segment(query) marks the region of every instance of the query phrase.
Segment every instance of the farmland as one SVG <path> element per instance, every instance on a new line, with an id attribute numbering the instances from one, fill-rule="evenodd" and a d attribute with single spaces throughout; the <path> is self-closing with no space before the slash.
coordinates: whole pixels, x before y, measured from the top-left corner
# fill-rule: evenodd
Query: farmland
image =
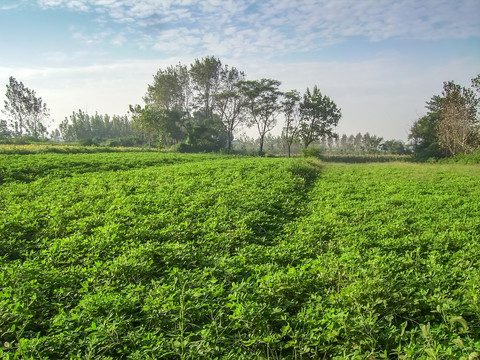
<path id="1" fill-rule="evenodd" d="M 127 152 L 123 153 L 0 155 L 0 353 L 4 358 L 61 359 L 333 359 L 432 358 L 445 359 L 472 359 L 480 357 L 480 165 L 381 163 L 356 164 L 324 163 L 310 159 L 232 157 L 216 155 Z"/>

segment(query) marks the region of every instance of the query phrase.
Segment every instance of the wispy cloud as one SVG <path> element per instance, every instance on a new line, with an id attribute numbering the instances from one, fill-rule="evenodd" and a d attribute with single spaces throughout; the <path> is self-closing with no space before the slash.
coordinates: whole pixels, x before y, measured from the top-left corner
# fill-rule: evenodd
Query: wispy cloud
<path id="1" fill-rule="evenodd" d="M 77 40 L 79 40 L 89 45 L 93 45 L 101 43 L 108 37 L 112 36 L 112 32 L 108 30 L 91 34 L 86 34 L 82 31 L 76 29 L 73 33 L 72 37 Z M 117 35 L 115 38 L 119 37 Z"/>
<path id="2" fill-rule="evenodd" d="M 89 2 L 88 0 L 67 0 L 69 1 L 61 0 L 37 0 L 40 7 L 45 8 L 61 7 L 65 7 L 72 10 L 87 11 L 90 9 Z"/>
<path id="3" fill-rule="evenodd" d="M 15 9 L 21 6 L 19 5 L 21 4 L 16 3 L 18 4 L 12 4 L 0 5 L 0 11 L 6 11 Z"/>
<path id="4" fill-rule="evenodd" d="M 392 38 L 400 38 L 426 40 L 451 39 L 460 39 L 480 36 L 480 23 L 478 19 L 480 4 L 477 0 L 459 0 L 454 2 L 450 0 L 428 0 L 420 2 L 415 0 L 389 1 L 367 0 L 363 1 L 299 0 L 270 0 L 259 2 L 252 0 L 225 1 L 213 0 L 145 0 L 141 1 L 129 0 L 37 0 L 41 8 L 65 8 L 81 11 L 88 11 L 105 21 L 122 24 L 127 23 L 135 29 L 136 35 L 162 32 L 161 36 L 153 36 L 150 46 L 156 49 L 163 49 L 162 44 L 173 45 L 175 49 L 180 46 L 194 46 L 200 49 L 219 49 L 212 40 L 226 46 L 235 48 L 234 41 L 241 40 L 244 45 L 242 51 L 250 53 L 268 50 L 275 52 L 290 51 L 305 51 L 340 42 L 352 36 L 360 36 L 376 42 Z M 230 29 L 236 29 L 234 34 Z"/>

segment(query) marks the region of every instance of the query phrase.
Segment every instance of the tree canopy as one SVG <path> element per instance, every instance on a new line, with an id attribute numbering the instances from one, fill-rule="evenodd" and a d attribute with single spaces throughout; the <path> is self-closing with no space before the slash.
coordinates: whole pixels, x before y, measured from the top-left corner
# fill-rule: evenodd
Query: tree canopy
<path id="1" fill-rule="evenodd" d="M 275 126 L 280 112 L 279 99 L 282 94 L 279 89 L 281 82 L 277 80 L 264 78 L 260 80 L 249 80 L 243 81 L 239 84 L 240 90 L 244 97 L 249 118 L 249 122 L 250 126 L 256 126 L 259 135 L 260 145 L 259 153 L 263 154 L 263 148 L 265 135 L 269 133 Z"/>
<path id="2" fill-rule="evenodd" d="M 5 95 L 4 108 L 2 111 L 7 117 L 7 121 L 2 124 L 3 129 L 2 132 L 4 135 L 12 133 L 16 137 L 21 137 L 25 135 L 33 136 L 36 139 L 43 137 L 47 134 L 46 122 L 49 115 L 49 110 L 42 98 L 37 96 L 35 91 L 26 87 L 22 82 L 17 81 L 14 77 L 10 77 L 9 82 L 6 86 L 7 90 Z M 8 125 L 13 130 L 5 130 Z"/>
<path id="3" fill-rule="evenodd" d="M 480 74 L 472 80 L 472 88 L 466 88 L 451 81 L 444 82 L 442 94 L 433 96 L 426 104 L 427 114 L 415 122 L 410 130 L 409 138 L 413 144 L 415 154 L 419 159 L 436 158 L 471 153 L 480 150 L 480 125 L 478 117 Z"/>
<path id="4" fill-rule="evenodd" d="M 303 100 L 300 104 L 300 117 L 301 119 L 299 135 L 306 149 L 312 142 L 323 136 L 333 137 L 333 128 L 337 126 L 341 116 L 341 111 L 333 101 L 327 96 L 323 95 L 316 85 L 315 85 L 312 92 L 308 87 L 303 97 Z"/>

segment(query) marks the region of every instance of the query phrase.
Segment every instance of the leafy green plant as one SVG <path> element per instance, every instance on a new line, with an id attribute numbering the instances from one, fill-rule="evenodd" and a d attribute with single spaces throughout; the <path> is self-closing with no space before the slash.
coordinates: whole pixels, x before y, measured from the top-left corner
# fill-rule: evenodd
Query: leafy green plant
<path id="1" fill-rule="evenodd" d="M 312 159 L 230 157 L 217 155 L 141 153 L 3 155 L 0 164 L 3 182 L 0 186 L 0 321 L 1 353 L 4 358 L 215 359 L 405 358 L 474 358 L 480 347 L 480 242 L 480 168 L 471 165 L 395 163 L 350 164 L 320 163 Z"/>

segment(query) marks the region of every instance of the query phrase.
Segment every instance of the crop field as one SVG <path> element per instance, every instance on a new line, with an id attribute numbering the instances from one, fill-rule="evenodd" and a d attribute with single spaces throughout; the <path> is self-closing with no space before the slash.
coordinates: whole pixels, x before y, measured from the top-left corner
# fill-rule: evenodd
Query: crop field
<path id="1" fill-rule="evenodd" d="M 480 358 L 480 165 L 389 163 L 356 164 L 324 163 L 311 159 L 262 158 L 126 152 L 75 154 L 43 153 L 24 155 L 0 154 L 0 356 L 6 359 L 470 359 Z"/>

